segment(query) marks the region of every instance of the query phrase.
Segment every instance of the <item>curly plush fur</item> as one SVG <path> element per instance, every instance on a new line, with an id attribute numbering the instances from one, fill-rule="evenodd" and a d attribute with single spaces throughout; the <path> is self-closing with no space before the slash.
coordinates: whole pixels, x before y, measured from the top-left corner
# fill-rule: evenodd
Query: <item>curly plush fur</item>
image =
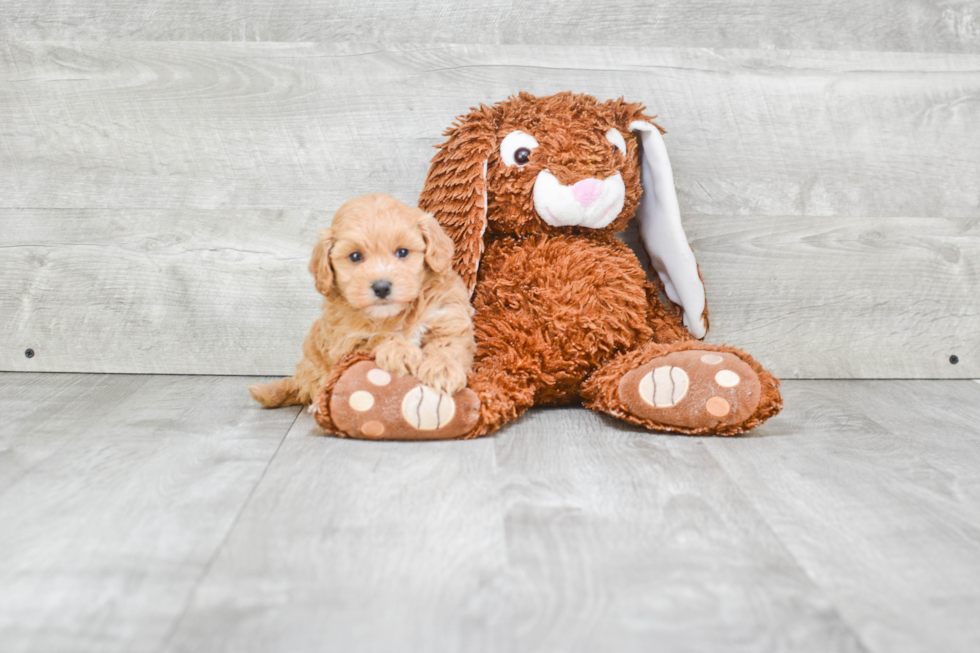
<path id="1" fill-rule="evenodd" d="M 480 398 L 479 418 L 463 438 L 490 434 L 532 406 L 583 402 L 586 406 L 651 429 L 683 433 L 728 435 L 744 432 L 776 414 L 782 406 L 777 380 L 742 350 L 697 342 L 682 322 L 682 307 L 664 298 L 665 286 L 658 280 L 650 281 L 633 252 L 614 237 L 636 213 L 642 197 L 640 144 L 630 128 L 638 121 L 653 124 L 641 105 L 618 100 L 601 103 L 591 96 L 566 93 L 540 98 L 524 93 L 493 106 L 479 106 L 458 121 L 435 156 L 418 205 L 433 214 L 455 242 L 454 266 L 472 294 L 477 351 L 468 385 Z M 685 419 L 660 419 L 656 410 L 630 404 L 621 386 L 630 371 L 669 356 L 671 361 L 693 361 L 690 379 L 702 379 L 725 367 L 742 370 L 741 385 L 723 398 L 710 396 L 730 390 L 731 369 Z M 582 181 L 595 186 L 620 174 L 625 190 L 621 211 L 611 221 L 596 228 L 547 223 L 536 205 L 536 179 L 547 171 L 567 190 Z M 534 137 L 536 145 L 522 164 L 514 165 L 514 153 L 501 152 L 502 141 L 517 130 Z M 699 309 L 701 320 L 707 328 L 707 308 Z"/>
<path id="2" fill-rule="evenodd" d="M 471 309 L 465 287 L 451 268 L 453 246 L 432 215 L 404 204 L 389 195 L 374 194 L 347 201 L 336 213 L 331 228 L 323 231 L 315 247 L 309 267 L 319 292 L 325 296 L 320 317 L 312 326 L 303 345 L 304 357 L 297 366 L 295 375 L 265 385 L 253 384 L 249 389 L 254 399 L 266 407 L 311 403 L 338 361 L 346 354 L 361 351 L 373 352 L 378 366 L 391 373 L 413 374 L 435 390 L 452 394 L 464 388 L 474 349 Z M 387 284 L 379 296 L 377 283 Z"/>

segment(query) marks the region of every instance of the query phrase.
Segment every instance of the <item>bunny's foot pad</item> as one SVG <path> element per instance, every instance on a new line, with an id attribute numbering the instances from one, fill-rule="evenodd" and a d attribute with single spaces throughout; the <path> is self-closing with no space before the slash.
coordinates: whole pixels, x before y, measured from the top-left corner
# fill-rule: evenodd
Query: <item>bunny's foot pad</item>
<path id="1" fill-rule="evenodd" d="M 761 385 L 758 375 L 750 366 L 735 355 L 727 352 L 704 350 L 685 350 L 658 357 L 625 374 L 619 383 L 619 398 L 629 413 L 639 418 L 652 421 L 666 430 L 674 428 L 685 431 L 721 430 L 726 431 L 743 423 L 754 414 L 761 400 Z"/>
<path id="2" fill-rule="evenodd" d="M 387 440 L 438 440 L 459 438 L 469 432 L 476 424 L 480 408 L 479 397 L 467 387 L 452 397 L 422 384 L 413 376 L 392 374 L 377 367 L 373 361 L 362 361 L 351 366 L 336 383 L 329 401 L 329 414 L 335 428 L 341 434 L 353 438 Z"/>

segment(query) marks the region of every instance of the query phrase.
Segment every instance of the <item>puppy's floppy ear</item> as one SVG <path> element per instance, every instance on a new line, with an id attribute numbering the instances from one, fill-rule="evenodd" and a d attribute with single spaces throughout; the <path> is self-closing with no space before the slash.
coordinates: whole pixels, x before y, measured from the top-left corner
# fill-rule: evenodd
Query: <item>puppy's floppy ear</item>
<path id="1" fill-rule="evenodd" d="M 455 244 L 454 269 L 462 278 L 471 294 L 475 286 L 478 268 L 483 249 L 483 235 L 487 226 L 487 160 L 496 147 L 496 123 L 500 109 L 482 105 L 459 119 L 458 123 L 444 133 L 447 138 L 434 157 L 419 202 L 419 208 L 432 213 Z"/>
<path id="2" fill-rule="evenodd" d="M 454 246 L 453 242 L 440 226 L 438 222 L 432 214 L 424 213 L 419 220 L 419 226 L 426 244 L 425 255 L 426 264 L 437 274 L 446 274 L 452 269 Z"/>
<path id="3" fill-rule="evenodd" d="M 330 254 L 333 244 L 333 230 L 328 228 L 320 232 L 319 239 L 314 248 L 309 267 L 310 272 L 314 277 L 316 290 L 325 296 L 329 295 L 333 286 L 333 272 L 330 261 Z"/>
<path id="4" fill-rule="evenodd" d="M 705 291 L 696 260 L 683 229 L 671 166 L 659 126 L 646 120 L 634 120 L 628 127 L 637 135 L 642 146 L 641 167 L 642 196 L 637 214 L 641 236 L 654 268 L 663 284 L 668 299 L 683 309 L 683 323 L 698 340 L 705 337 L 708 327 Z"/>

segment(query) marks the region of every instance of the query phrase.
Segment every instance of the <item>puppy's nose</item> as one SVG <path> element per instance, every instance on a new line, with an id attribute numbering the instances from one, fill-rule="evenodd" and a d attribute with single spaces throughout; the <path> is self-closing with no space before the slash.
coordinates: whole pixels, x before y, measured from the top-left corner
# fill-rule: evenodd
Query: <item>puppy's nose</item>
<path id="1" fill-rule="evenodd" d="M 373 292 L 378 298 L 383 299 L 390 294 L 392 285 L 390 281 L 386 280 L 381 280 L 373 283 L 371 287 Z"/>

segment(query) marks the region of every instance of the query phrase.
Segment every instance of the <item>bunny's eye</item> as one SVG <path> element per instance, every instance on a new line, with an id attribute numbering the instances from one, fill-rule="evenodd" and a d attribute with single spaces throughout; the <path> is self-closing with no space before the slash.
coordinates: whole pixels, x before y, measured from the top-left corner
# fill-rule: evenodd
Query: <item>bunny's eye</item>
<path id="1" fill-rule="evenodd" d="M 537 147 L 538 143 L 534 137 L 522 131 L 514 131 L 507 135 L 501 143 L 500 148 L 501 157 L 507 166 L 516 166 L 521 167 L 525 165 L 529 162 L 533 149 Z"/>
<path id="2" fill-rule="evenodd" d="M 611 128 L 606 134 L 607 139 L 619 152 L 624 153 L 626 152 L 626 144 L 623 135 L 616 128 Z"/>

